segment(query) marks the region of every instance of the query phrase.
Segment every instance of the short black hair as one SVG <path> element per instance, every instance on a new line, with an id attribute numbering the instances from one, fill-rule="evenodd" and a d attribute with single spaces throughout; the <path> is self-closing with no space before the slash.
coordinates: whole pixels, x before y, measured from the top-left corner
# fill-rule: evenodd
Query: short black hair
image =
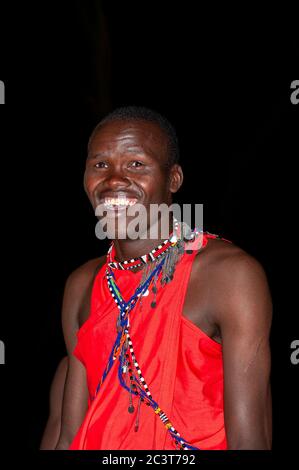
<path id="1" fill-rule="evenodd" d="M 146 107 L 138 106 L 126 106 L 117 108 L 104 117 L 97 125 L 94 129 L 90 137 L 89 142 L 90 143 L 93 137 L 97 132 L 101 126 L 107 123 L 119 120 L 124 121 L 148 121 L 157 124 L 166 135 L 168 140 L 168 166 L 170 167 L 175 164 L 178 163 L 180 158 L 178 140 L 176 132 L 174 128 L 166 117 L 155 111 Z"/>

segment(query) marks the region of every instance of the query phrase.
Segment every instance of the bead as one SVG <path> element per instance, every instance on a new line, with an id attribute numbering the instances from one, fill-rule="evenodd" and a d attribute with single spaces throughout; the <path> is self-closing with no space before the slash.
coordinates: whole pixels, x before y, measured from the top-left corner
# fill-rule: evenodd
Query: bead
<path id="1" fill-rule="evenodd" d="M 134 414 L 135 409 L 133 405 L 130 405 L 128 408 L 128 412 L 132 414 L 133 412 Z"/>
<path id="2" fill-rule="evenodd" d="M 155 308 L 157 304 L 155 301 L 152 301 L 151 304 L 151 308 Z"/>

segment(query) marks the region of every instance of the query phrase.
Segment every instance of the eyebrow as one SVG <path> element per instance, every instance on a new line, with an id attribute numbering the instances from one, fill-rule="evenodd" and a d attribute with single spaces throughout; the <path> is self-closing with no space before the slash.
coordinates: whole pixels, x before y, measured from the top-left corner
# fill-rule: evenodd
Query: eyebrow
<path id="1" fill-rule="evenodd" d="M 156 159 L 156 155 L 155 154 L 151 149 L 145 150 L 141 147 L 137 146 L 133 146 L 126 149 L 126 151 L 128 151 L 130 153 L 145 154 L 143 155 L 150 157 L 148 158 L 152 158 Z"/>
<path id="2" fill-rule="evenodd" d="M 91 159 L 96 158 L 100 156 L 105 157 L 107 156 L 107 154 L 103 152 L 99 152 L 95 154 L 93 154 L 89 152 L 87 156 L 87 159 Z"/>
<path id="3" fill-rule="evenodd" d="M 128 153 L 141 154 L 147 155 L 150 157 L 152 157 L 152 153 L 147 152 L 141 147 L 136 147 L 138 146 L 134 147 L 131 147 L 126 149 L 127 154 Z M 93 159 L 99 157 L 107 158 L 108 157 L 111 155 L 110 152 L 98 152 L 94 154 L 88 152 L 87 159 Z"/>

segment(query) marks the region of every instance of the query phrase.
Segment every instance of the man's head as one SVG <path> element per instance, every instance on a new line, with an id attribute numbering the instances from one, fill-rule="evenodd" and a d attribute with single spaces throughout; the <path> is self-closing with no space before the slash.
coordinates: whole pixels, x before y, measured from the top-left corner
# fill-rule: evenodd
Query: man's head
<path id="1" fill-rule="evenodd" d="M 170 123 L 158 113 L 143 107 L 126 107 L 116 109 L 101 121 L 92 132 L 88 145 L 88 154 L 84 179 L 84 186 L 88 196 L 94 208 L 101 204 L 116 201 L 121 197 L 126 197 L 128 204 L 138 203 L 144 205 L 148 213 L 150 204 L 165 204 L 170 205 L 172 201 L 172 194 L 178 191 L 183 181 L 183 174 L 179 163 L 179 152 L 176 134 Z M 119 217 L 121 211 L 114 211 L 114 217 Z"/>
<path id="2" fill-rule="evenodd" d="M 175 129 L 167 119 L 159 113 L 148 108 L 139 106 L 129 106 L 125 107 L 121 107 L 116 109 L 110 113 L 99 122 L 91 134 L 88 145 L 88 149 L 93 138 L 104 124 L 115 121 L 121 121 L 125 122 L 132 121 L 142 121 L 151 122 L 157 125 L 164 133 L 167 138 L 167 165 L 169 168 L 174 164 L 179 163 L 179 150 L 178 141 Z"/>

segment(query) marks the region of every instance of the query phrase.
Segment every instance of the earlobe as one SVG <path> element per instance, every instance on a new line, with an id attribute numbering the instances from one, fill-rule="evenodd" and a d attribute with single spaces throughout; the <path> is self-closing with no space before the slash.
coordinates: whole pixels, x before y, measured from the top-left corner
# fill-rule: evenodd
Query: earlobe
<path id="1" fill-rule="evenodd" d="M 182 185 L 183 181 L 183 172 L 181 166 L 175 163 L 171 169 L 170 180 L 170 191 L 171 193 L 175 193 L 179 190 Z"/>

